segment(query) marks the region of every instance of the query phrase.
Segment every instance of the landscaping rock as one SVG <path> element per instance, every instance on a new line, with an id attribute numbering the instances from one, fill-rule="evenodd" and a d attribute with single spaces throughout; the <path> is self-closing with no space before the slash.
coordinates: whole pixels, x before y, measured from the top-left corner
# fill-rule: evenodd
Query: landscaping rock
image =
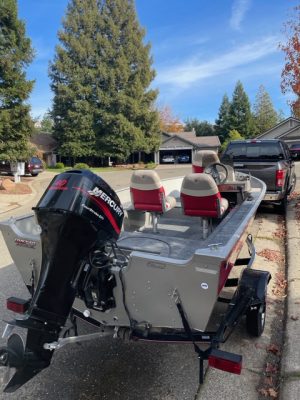
<path id="1" fill-rule="evenodd" d="M 3 179 L 1 180 L 0 181 L 0 189 L 4 190 L 8 190 L 9 191 L 15 188 L 16 184 L 9 179 Z"/>

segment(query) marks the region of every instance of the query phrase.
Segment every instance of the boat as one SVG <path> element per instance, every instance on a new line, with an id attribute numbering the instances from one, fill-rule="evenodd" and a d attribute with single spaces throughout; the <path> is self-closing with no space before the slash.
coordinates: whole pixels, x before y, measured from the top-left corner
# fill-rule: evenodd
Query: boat
<path id="1" fill-rule="evenodd" d="M 266 291 L 270 276 L 269 272 L 251 268 L 255 257 L 255 250 L 249 230 L 257 209 L 265 194 L 265 184 L 256 178 L 234 171 L 232 167 L 220 163 L 211 152 L 207 151 L 198 156 L 198 165 L 193 165 L 193 171 L 185 176 L 161 181 L 155 170 L 137 170 L 133 172 L 130 187 L 115 192 L 102 178 L 87 170 L 72 170 L 56 175 L 33 210 L 34 214 L 2 221 L 0 227 L 10 253 L 29 291 L 28 299 L 7 298 L 7 308 L 16 313 L 15 318 L 7 323 L 2 337 L 7 339 L 7 345 L 0 348 L 0 365 L 6 369 L 4 392 L 13 392 L 50 364 L 53 353 L 68 344 L 105 336 L 133 340 L 193 343 L 199 362 L 199 381 L 203 384 L 205 369 L 203 364 L 237 374 L 241 372 L 242 356 L 221 350 L 220 346 L 228 337 L 242 316 L 246 315 L 247 331 L 255 337 L 263 332 L 266 309 Z M 95 325 L 95 332 L 78 336 L 76 326 L 77 317 Z M 218 324 L 211 330 L 211 322 L 219 302 L 226 305 L 224 316 L 217 316 Z M 15 326 L 27 330 L 26 344 L 14 330 Z M 250 257 L 242 258 L 238 255 L 246 242 Z M 232 278 L 230 273 L 237 268 L 241 269 L 240 278 Z M 234 287 L 229 299 L 223 296 L 224 289 Z"/>

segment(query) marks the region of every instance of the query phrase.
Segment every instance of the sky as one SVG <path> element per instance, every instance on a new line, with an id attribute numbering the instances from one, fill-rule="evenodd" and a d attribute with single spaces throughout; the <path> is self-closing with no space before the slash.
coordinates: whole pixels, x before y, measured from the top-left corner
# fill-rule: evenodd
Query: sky
<path id="1" fill-rule="evenodd" d="M 263 85 L 271 97 L 274 106 L 277 111 L 282 110 L 287 118 L 290 114 L 288 103 L 289 96 L 281 93 L 280 86 L 281 72 L 284 66 L 284 54 L 278 47 L 279 42 L 286 41 L 283 32 L 283 23 L 288 20 L 294 6 L 300 3 L 296 0 L 140 0 L 136 0 L 136 6 L 139 22 L 146 31 L 145 42 L 151 42 L 151 53 L 156 76 L 151 86 L 160 90 L 156 105 L 160 108 L 168 106 L 174 115 L 182 121 L 193 118 L 214 122 L 218 115 L 220 104 L 225 93 L 231 99 L 235 85 L 240 79 L 253 106 L 259 86 Z M 49 62 L 54 59 L 55 47 L 58 43 L 57 34 L 69 0 L 18 0 L 19 16 L 26 23 L 26 35 L 31 38 L 36 57 L 27 70 L 27 77 L 35 80 L 34 89 L 29 99 L 32 114 L 34 118 L 42 117 L 51 107 L 53 94 L 50 88 L 48 73 Z"/>

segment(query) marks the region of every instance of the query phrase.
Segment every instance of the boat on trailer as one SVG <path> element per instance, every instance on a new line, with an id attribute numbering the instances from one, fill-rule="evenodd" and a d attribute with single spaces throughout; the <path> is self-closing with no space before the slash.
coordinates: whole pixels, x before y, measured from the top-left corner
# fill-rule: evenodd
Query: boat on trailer
<path id="1" fill-rule="evenodd" d="M 54 352 L 68 344 L 109 335 L 134 340 L 192 343 L 199 359 L 199 379 L 202 384 L 204 377 L 204 361 L 208 360 L 210 366 L 234 373 L 241 373 L 242 356 L 222 351 L 219 347 L 228 337 L 236 324 L 245 314 L 248 332 L 255 337 L 261 335 L 265 321 L 267 285 L 270 279 L 269 272 L 251 268 L 255 257 L 255 251 L 249 229 L 266 189 L 263 182 L 253 177 L 239 173 L 211 158 L 210 151 L 201 156 L 193 172 L 185 176 L 161 181 L 155 170 L 139 170 L 133 172 L 130 186 L 115 193 L 103 179 L 87 170 L 72 170 L 55 176 L 34 210 L 34 214 L 1 222 L 0 228 L 13 259 L 29 291 L 28 299 L 7 298 L 7 308 L 17 313 L 16 317 L 7 323 L 3 336 L 8 344 L 0 349 L 0 366 L 5 367 L 7 373 L 4 392 L 13 392 L 49 365 Z M 76 321 L 78 317 L 96 326 L 95 333 L 77 336 Z M 215 311 L 219 302 L 226 305 L 224 316 L 218 316 L 218 325 L 211 329 Z M 27 330 L 26 344 L 13 330 L 16 326 Z M 232 278 L 229 273 L 239 265 L 241 269 L 240 278 Z M 249 257 L 239 258 L 240 251 L 247 242 Z M 235 287 L 230 297 L 221 295 L 226 287 Z M 203 167 L 205 157 L 211 160 Z M 71 332 L 73 327 L 74 336 L 66 336 Z"/>

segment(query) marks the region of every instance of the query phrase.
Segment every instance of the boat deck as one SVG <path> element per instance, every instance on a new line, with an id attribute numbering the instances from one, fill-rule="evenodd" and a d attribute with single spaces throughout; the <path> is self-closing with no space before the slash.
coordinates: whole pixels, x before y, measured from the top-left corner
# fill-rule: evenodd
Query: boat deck
<path id="1" fill-rule="evenodd" d="M 142 231 L 128 232 L 123 232 L 118 241 L 118 246 L 125 250 L 146 252 L 176 259 L 190 259 L 197 248 L 201 247 L 201 242 L 203 242 L 201 226 L 200 225 L 200 218 L 187 218 L 183 216 L 179 218 L 170 217 L 166 214 L 159 219 L 158 228 L 158 233 L 153 232 L 152 226 L 148 225 Z"/>
<path id="2" fill-rule="evenodd" d="M 124 230 L 121 234 L 118 240 L 118 246 L 127 252 L 136 251 L 143 252 L 179 260 L 186 260 L 191 258 L 197 249 L 206 248 L 215 244 L 226 245 L 234 235 L 238 237 L 238 231 L 248 214 L 254 214 L 252 210 L 253 204 L 260 195 L 260 190 L 254 189 L 248 199 L 228 210 L 228 214 L 221 219 L 214 218 L 210 220 L 210 233 L 206 239 L 203 238 L 203 234 L 202 221 L 200 217 L 192 217 L 183 215 L 181 207 L 179 205 L 174 209 L 162 215 L 159 219 L 157 228 L 158 232 L 154 234 L 150 218 L 146 219 L 147 223 L 139 229 L 133 230 Z"/>

